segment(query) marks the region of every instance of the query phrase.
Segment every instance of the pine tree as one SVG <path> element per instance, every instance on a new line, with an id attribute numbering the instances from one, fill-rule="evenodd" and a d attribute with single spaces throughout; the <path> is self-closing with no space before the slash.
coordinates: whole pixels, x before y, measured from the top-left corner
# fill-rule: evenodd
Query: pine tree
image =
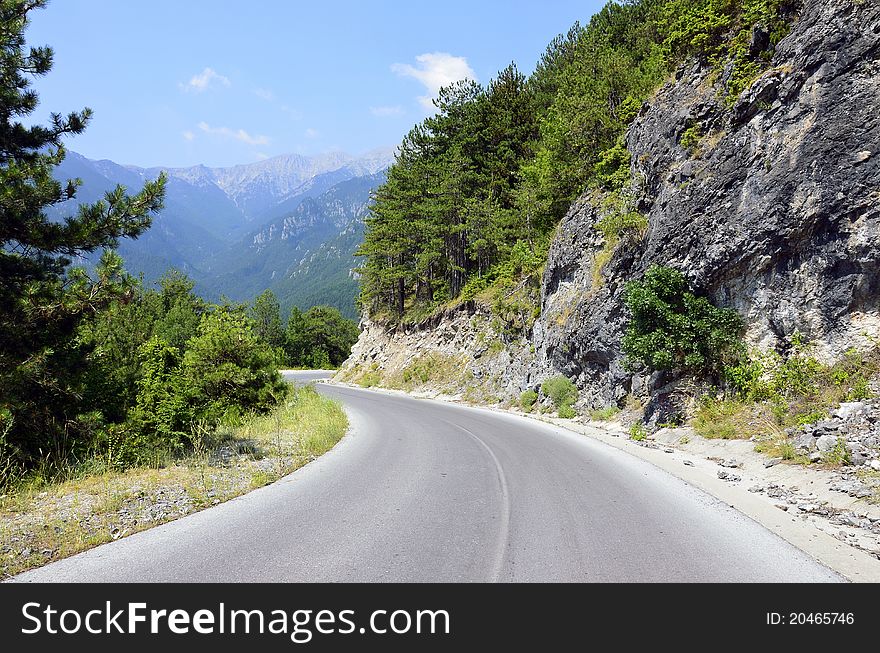
<path id="1" fill-rule="evenodd" d="M 30 77 L 47 75 L 53 64 L 53 53 L 50 47 L 26 48 L 24 36 L 30 11 L 45 6 L 46 0 L 0 0 L 0 205 L 0 408 L 0 432 L 7 431 L 6 442 L 14 451 L 1 453 L 26 457 L 43 448 L 63 454 L 63 442 L 40 442 L 62 431 L 68 439 L 75 421 L 75 384 L 64 379 L 64 371 L 76 366 L 68 359 L 72 336 L 83 317 L 94 313 L 131 288 L 117 255 L 105 255 L 93 279 L 80 270 L 69 271 L 71 261 L 103 248 L 114 248 L 121 237 L 135 238 L 151 225 L 151 215 L 162 208 L 165 177 L 147 183 L 141 192 L 131 196 L 120 186 L 93 205 L 81 205 L 75 215 L 54 222 L 46 215 L 47 208 L 75 198 L 78 180 L 60 184 L 51 173 L 65 156 L 62 138 L 83 132 L 93 113 L 88 109 L 66 115 L 53 114 L 48 125 L 25 126 L 21 119 L 35 111 L 39 98 L 30 85 Z"/>
<path id="2" fill-rule="evenodd" d="M 255 323 L 254 331 L 257 336 L 273 348 L 283 347 L 285 338 L 284 328 L 282 323 L 280 311 L 280 304 L 274 293 L 267 289 L 255 299 L 250 311 L 251 317 Z"/>

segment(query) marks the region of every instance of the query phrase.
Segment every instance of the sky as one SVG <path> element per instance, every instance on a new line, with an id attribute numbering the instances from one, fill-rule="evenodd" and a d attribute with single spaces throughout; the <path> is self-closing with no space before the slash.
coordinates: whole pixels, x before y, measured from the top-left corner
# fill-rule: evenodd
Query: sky
<path id="1" fill-rule="evenodd" d="M 46 9 L 33 11 L 27 35 L 28 45 L 49 45 L 55 50 L 55 64 L 49 75 L 33 80 L 41 105 L 29 120 L 44 123 L 50 113 L 92 108 L 95 115 L 85 133 L 67 140 L 67 147 L 90 158 L 144 166 L 228 166 L 288 153 L 315 154 L 339 149 L 356 155 L 378 147 L 396 146 L 411 127 L 428 116 L 437 87 L 468 76 L 484 84 L 513 60 L 528 75 L 553 37 L 567 30 L 578 20 L 585 24 L 605 0 L 364 0 L 358 1 L 236 0 L 51 0 Z"/>

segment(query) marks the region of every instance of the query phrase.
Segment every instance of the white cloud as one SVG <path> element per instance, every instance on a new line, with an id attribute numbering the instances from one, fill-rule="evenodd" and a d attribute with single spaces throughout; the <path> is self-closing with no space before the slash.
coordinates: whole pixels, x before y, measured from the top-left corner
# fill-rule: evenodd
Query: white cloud
<path id="1" fill-rule="evenodd" d="M 272 102 L 275 98 L 274 94 L 271 90 L 262 88 L 254 88 L 254 94 L 261 99 L 268 102 Z"/>
<path id="2" fill-rule="evenodd" d="M 316 130 L 312 128 L 309 128 L 305 130 L 305 137 L 311 139 L 315 139 L 319 137 L 320 133 Z"/>
<path id="3" fill-rule="evenodd" d="M 253 136 L 242 129 L 234 130 L 227 127 L 212 127 L 208 124 L 204 122 L 200 122 L 197 127 L 202 131 L 208 134 L 217 135 L 227 138 L 231 138 L 254 146 L 261 145 L 268 145 L 270 141 L 268 137 L 261 135 Z"/>
<path id="4" fill-rule="evenodd" d="M 381 106 L 377 107 L 371 107 L 370 110 L 373 116 L 380 117 L 390 117 L 402 115 L 404 112 L 403 108 L 399 106 Z"/>
<path id="5" fill-rule="evenodd" d="M 192 131 L 188 130 L 187 130 L 182 133 L 183 138 L 187 141 L 192 141 L 195 139 L 195 135 Z"/>
<path id="6" fill-rule="evenodd" d="M 420 103 L 429 110 L 433 109 L 433 99 L 437 97 L 440 88 L 447 86 L 457 81 L 466 79 L 477 80 L 476 75 L 464 57 L 457 57 L 448 53 L 436 52 L 422 54 L 416 57 L 417 65 L 395 63 L 391 66 L 392 71 L 401 76 L 414 78 L 425 86 L 428 94 L 418 98 Z"/>
<path id="7" fill-rule="evenodd" d="M 227 87 L 231 86 L 230 80 L 226 77 L 218 73 L 210 67 L 206 67 L 202 72 L 193 76 L 188 83 L 179 85 L 184 91 L 200 93 L 205 91 L 215 83 Z"/>

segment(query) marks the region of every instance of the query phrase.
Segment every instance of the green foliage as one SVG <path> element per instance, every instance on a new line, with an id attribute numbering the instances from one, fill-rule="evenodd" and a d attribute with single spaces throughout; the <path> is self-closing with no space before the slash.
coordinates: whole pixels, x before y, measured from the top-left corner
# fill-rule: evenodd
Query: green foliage
<path id="1" fill-rule="evenodd" d="M 285 332 L 281 317 L 279 301 L 271 290 L 266 290 L 254 300 L 250 310 L 250 316 L 254 323 L 254 331 L 256 336 L 273 348 L 283 347 L 285 339 Z"/>
<path id="2" fill-rule="evenodd" d="M 851 460 L 851 457 L 846 445 L 846 439 L 842 437 L 838 437 L 835 446 L 831 451 L 827 452 L 822 455 L 822 462 L 832 465 L 843 465 L 850 464 Z"/>
<path id="3" fill-rule="evenodd" d="M 86 355 L 80 404 L 100 411 L 105 421 L 111 423 L 125 421 L 128 410 L 134 405 L 138 389 L 137 385 L 143 373 L 143 361 L 138 353 L 147 341 L 154 337 L 183 353 L 190 339 L 196 335 L 201 318 L 208 306 L 193 292 L 193 283 L 181 273 L 171 270 L 159 281 L 159 289 L 146 289 L 137 284 L 132 285 L 126 297 L 112 304 L 81 324 L 77 334 L 77 342 Z"/>
<path id="4" fill-rule="evenodd" d="M 26 48 L 25 39 L 30 12 L 47 4 L 42 0 L 3 0 L 0 4 L 0 196 L 0 406 L 12 416 L 5 438 L 8 453 L 27 467 L 88 450 L 95 435 L 94 411 L 86 410 L 80 401 L 87 350 L 76 341 L 76 331 L 82 322 L 129 292 L 133 280 L 123 273 L 120 258 L 107 253 L 91 277 L 80 269 L 68 269 L 72 260 L 101 249 L 114 247 L 120 237 L 137 237 L 149 227 L 153 216 L 162 206 L 166 176 L 147 183 L 139 193 L 129 196 L 122 186 L 106 193 L 104 200 L 91 205 L 82 205 L 62 222 L 48 219 L 47 209 L 75 197 L 79 182 L 73 179 L 62 185 L 51 174 L 64 158 L 63 138 L 83 132 L 92 116 L 90 109 L 65 115 L 52 114 L 48 125 L 36 124 L 28 118 L 38 106 L 38 95 L 30 86 L 32 78 L 45 76 L 53 66 L 53 53 L 50 47 Z"/>
<path id="5" fill-rule="evenodd" d="M 615 418 L 622 410 L 617 406 L 613 405 L 602 409 L 598 409 L 590 411 L 590 419 L 597 421 L 609 421 Z"/>
<path id="6" fill-rule="evenodd" d="M 380 385 L 382 378 L 377 365 L 374 364 L 370 369 L 361 375 L 357 382 L 361 387 L 368 388 Z"/>
<path id="7" fill-rule="evenodd" d="M 127 428 L 111 426 L 107 429 L 108 444 L 105 448 L 111 455 L 111 463 L 115 466 L 123 466 L 141 463 L 156 451 L 182 452 L 189 439 L 190 426 L 193 416 L 184 379 L 180 372 L 182 357 L 180 350 L 157 337 L 153 337 L 140 347 L 141 377 L 137 384 L 138 389 L 136 404 L 130 413 Z"/>
<path id="8" fill-rule="evenodd" d="M 642 234 L 646 230 L 648 225 L 647 218 L 642 214 L 636 211 L 614 210 L 606 215 L 596 223 L 596 227 L 602 232 L 606 240 L 606 245 L 612 247 L 618 243 L 623 236 L 634 234 Z"/>
<path id="9" fill-rule="evenodd" d="M 652 266 L 641 281 L 633 281 L 627 284 L 625 300 L 632 316 L 621 344 L 630 364 L 642 364 L 650 370 L 663 370 L 676 369 L 696 374 L 721 376 L 725 363 L 737 355 L 741 348 L 740 337 L 744 325 L 735 310 L 713 307 L 705 298 L 698 297 L 689 291 L 687 282 L 681 273 L 671 268 Z"/>
<path id="10" fill-rule="evenodd" d="M 349 357 L 352 347 L 357 341 L 359 333 L 356 323 L 343 317 L 337 309 L 325 306 L 317 306 L 310 308 L 304 315 L 296 306 L 291 310 L 285 333 L 284 349 L 290 365 L 315 369 L 328 369 L 337 367 Z"/>
<path id="11" fill-rule="evenodd" d="M 880 371 L 880 352 L 876 349 L 866 353 L 860 353 L 853 350 L 847 351 L 842 360 L 831 366 L 824 365 L 815 358 L 812 345 L 796 331 L 792 336 L 784 356 L 776 352 L 741 352 L 739 360 L 725 367 L 724 378 L 736 401 L 751 405 L 764 406 L 775 425 L 782 427 L 797 426 L 826 419 L 829 409 L 844 401 L 852 401 L 870 397 L 869 380 Z"/>
<path id="12" fill-rule="evenodd" d="M 702 128 L 700 124 L 695 122 L 685 129 L 680 139 L 681 146 L 687 150 L 693 155 L 697 154 L 699 150 L 701 140 L 703 136 Z"/>
<path id="13" fill-rule="evenodd" d="M 463 383 L 466 375 L 464 371 L 460 357 L 444 355 L 438 352 L 430 352 L 416 357 L 401 371 L 400 375 L 387 380 L 387 386 L 403 389 L 411 389 L 428 384 L 440 389 L 451 387 L 457 387 Z"/>
<path id="14" fill-rule="evenodd" d="M 256 335 L 251 322 L 242 312 L 220 308 L 203 316 L 199 329 L 199 334 L 189 342 L 180 369 L 193 409 L 193 418 L 212 424 L 223 421 L 235 422 L 246 412 L 265 412 L 286 396 L 288 386 L 278 372 L 271 352 Z"/>
<path id="15" fill-rule="evenodd" d="M 573 404 L 578 400 L 578 393 L 577 388 L 571 380 L 564 376 L 557 376 L 543 382 L 541 386 L 541 392 L 546 396 L 550 398 L 560 417 L 567 418 L 574 417 L 576 414 L 573 409 Z"/>
<path id="16" fill-rule="evenodd" d="M 598 185 L 608 190 L 614 190 L 624 187 L 630 179 L 630 155 L 621 137 L 611 148 L 602 152 L 594 166 L 595 180 Z"/>
<path id="17" fill-rule="evenodd" d="M 634 423 L 630 428 L 629 432 L 629 436 L 630 440 L 637 441 L 642 441 L 646 440 L 648 434 L 646 429 L 644 425 L 640 423 Z"/>
<path id="18" fill-rule="evenodd" d="M 554 229 L 575 198 L 590 187 L 614 193 L 630 185 L 630 156 L 622 136 L 645 102 L 679 62 L 695 55 L 721 71 L 728 62 L 723 92 L 731 102 L 767 65 L 773 49 L 785 32 L 792 13 L 788 0 L 630 0 L 609 3 L 584 26 L 577 24 L 551 42 L 529 79 L 510 65 L 484 88 L 472 82 L 458 82 L 442 90 L 436 103 L 437 113 L 411 129 L 383 186 L 377 192 L 359 255 L 363 257 L 360 304 L 373 316 L 394 321 L 414 321 L 459 298 L 473 299 L 498 284 L 499 266 L 514 256 L 513 244 L 524 241 L 534 253 L 553 236 Z M 644 230 L 643 222 L 623 208 L 602 227 L 610 234 L 617 234 L 599 258 L 598 269 L 607 262 L 622 233 Z M 750 47 L 753 26 L 762 25 L 770 34 L 767 52 L 753 53 Z M 700 142 L 700 127 L 692 124 L 683 136 L 683 146 L 695 152 Z"/>
<path id="19" fill-rule="evenodd" d="M 526 390 L 520 394 L 520 407 L 526 412 L 531 412 L 538 399 L 538 394 L 532 390 Z"/>
<path id="20" fill-rule="evenodd" d="M 709 439 L 735 439 L 750 436 L 744 426 L 752 418 L 746 405 L 736 400 L 723 400 L 713 397 L 705 397 L 699 406 L 694 419 L 693 425 L 697 433 Z"/>
<path id="21" fill-rule="evenodd" d="M 564 404 L 558 408 L 558 417 L 565 419 L 571 419 L 577 416 L 576 412 L 572 406 L 568 404 Z"/>
<path id="22" fill-rule="evenodd" d="M 741 351 L 740 358 L 725 369 L 724 376 L 727 385 L 725 397 L 707 396 L 701 401 L 692 424 L 702 436 L 712 438 L 753 438 L 757 440 L 756 451 L 801 464 L 810 464 L 805 456 L 798 455 L 784 430 L 827 419 L 830 409 L 855 396 L 866 398 L 870 395 L 868 381 L 880 372 L 880 347 L 863 353 L 850 350 L 834 365 L 828 366 L 817 361 L 812 352 L 813 347 L 796 331 L 785 348 L 785 353 Z M 847 464 L 849 454 L 842 440 L 834 450 L 823 455 L 823 462 L 836 465 Z"/>

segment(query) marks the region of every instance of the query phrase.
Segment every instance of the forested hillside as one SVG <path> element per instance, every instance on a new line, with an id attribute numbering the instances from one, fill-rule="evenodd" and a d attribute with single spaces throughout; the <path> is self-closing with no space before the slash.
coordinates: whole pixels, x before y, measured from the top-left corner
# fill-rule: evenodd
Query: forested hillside
<path id="1" fill-rule="evenodd" d="M 637 0 L 610 3 L 584 26 L 577 25 L 551 43 L 531 76 L 526 77 L 512 63 L 485 86 L 462 81 L 443 90 L 435 104 L 438 111 L 408 133 L 385 183 L 377 193 L 360 254 L 364 257 L 361 301 L 373 317 L 395 321 L 419 319 L 448 302 L 477 296 L 509 315 L 526 314 L 537 308 L 538 276 L 556 226 L 575 198 L 590 187 L 601 193 L 603 205 L 614 208 L 599 226 L 611 241 L 647 225 L 630 191 L 630 156 L 622 139 L 625 130 L 657 87 L 685 57 L 695 56 L 713 68 L 728 101 L 732 101 L 768 64 L 776 44 L 784 36 L 797 3 L 784 0 Z M 700 136 L 696 126 L 685 138 L 696 143 Z"/>

